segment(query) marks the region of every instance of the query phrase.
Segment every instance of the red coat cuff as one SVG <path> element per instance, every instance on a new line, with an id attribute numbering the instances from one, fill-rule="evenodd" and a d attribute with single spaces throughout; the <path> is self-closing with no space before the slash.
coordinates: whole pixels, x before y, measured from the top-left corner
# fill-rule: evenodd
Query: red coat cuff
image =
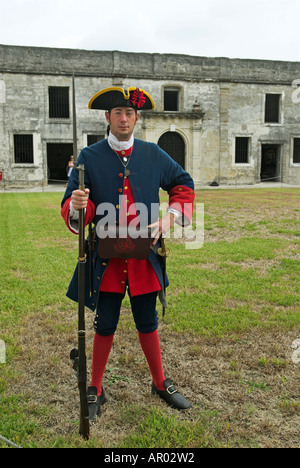
<path id="1" fill-rule="evenodd" d="M 177 209 L 182 215 L 182 225 L 184 226 L 189 225 L 192 219 L 193 211 L 193 207 L 195 196 L 195 192 L 190 187 L 184 186 L 179 185 L 172 188 L 169 193 L 169 208 Z"/>
<path id="2" fill-rule="evenodd" d="M 70 198 L 68 199 L 67 199 L 63 206 L 61 210 L 61 215 L 63 218 L 68 228 L 72 233 L 77 234 L 79 233 L 70 226 L 69 217 L 70 206 L 71 198 Z M 85 221 L 85 226 L 86 226 L 91 223 L 95 215 L 95 205 L 89 198 L 88 203 L 86 210 Z"/>

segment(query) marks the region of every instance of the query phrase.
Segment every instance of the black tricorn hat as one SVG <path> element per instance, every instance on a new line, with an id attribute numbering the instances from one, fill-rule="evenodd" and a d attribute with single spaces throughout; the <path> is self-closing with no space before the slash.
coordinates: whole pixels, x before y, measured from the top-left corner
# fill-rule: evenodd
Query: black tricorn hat
<path id="1" fill-rule="evenodd" d="M 117 87 L 111 87 L 103 90 L 94 95 L 91 99 L 88 105 L 89 109 L 99 109 L 109 111 L 116 107 L 129 107 L 135 109 L 136 111 L 143 110 L 151 110 L 155 108 L 154 102 L 151 96 L 145 91 L 136 87 L 132 87 L 128 88 L 127 93 L 123 88 Z"/>

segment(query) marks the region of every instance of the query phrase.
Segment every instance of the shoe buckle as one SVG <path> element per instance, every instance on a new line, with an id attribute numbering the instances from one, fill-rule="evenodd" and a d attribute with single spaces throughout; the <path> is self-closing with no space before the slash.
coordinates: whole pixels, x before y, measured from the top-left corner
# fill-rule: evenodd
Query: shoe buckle
<path id="1" fill-rule="evenodd" d="M 88 404 L 98 403 L 97 402 L 97 396 L 90 395 L 89 397 L 88 395 Z"/>
<path id="2" fill-rule="evenodd" d="M 169 395 L 171 395 L 177 392 L 176 388 L 172 385 L 170 385 L 166 388 L 166 392 L 167 391 Z"/>

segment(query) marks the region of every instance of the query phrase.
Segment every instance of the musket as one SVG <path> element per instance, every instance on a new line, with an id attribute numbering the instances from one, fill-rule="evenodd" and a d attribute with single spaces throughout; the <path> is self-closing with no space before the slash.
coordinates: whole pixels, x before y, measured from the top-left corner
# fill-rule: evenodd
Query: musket
<path id="1" fill-rule="evenodd" d="M 86 264 L 85 241 L 85 213 L 83 208 L 79 212 L 79 245 L 78 268 L 78 384 L 80 396 L 80 427 L 79 432 L 85 439 L 89 439 L 89 414 L 87 398 L 87 386 L 86 347 L 85 315 L 85 270 Z M 79 190 L 85 191 L 84 178 L 84 165 L 78 165 L 77 168 L 79 172 Z"/>
<path id="2" fill-rule="evenodd" d="M 89 414 L 87 398 L 87 387 L 86 383 L 87 379 L 86 354 L 85 309 L 85 269 L 86 265 L 85 242 L 85 209 L 79 209 L 79 229 L 78 276 L 78 350 L 75 349 L 71 351 L 70 357 L 73 362 L 74 369 L 77 373 L 78 384 L 80 399 L 80 419 L 79 432 L 85 439 L 89 439 Z M 75 92 L 74 75 L 73 77 L 73 153 L 74 159 L 77 163 L 77 142 L 76 119 Z M 84 174 L 84 165 L 77 165 L 76 169 L 79 171 L 79 190 L 85 191 Z"/>

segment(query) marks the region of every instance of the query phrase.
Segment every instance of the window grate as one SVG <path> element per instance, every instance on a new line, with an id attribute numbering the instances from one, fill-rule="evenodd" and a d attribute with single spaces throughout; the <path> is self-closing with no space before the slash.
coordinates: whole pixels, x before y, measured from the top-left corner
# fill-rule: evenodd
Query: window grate
<path id="1" fill-rule="evenodd" d="M 278 94 L 266 94 L 265 109 L 265 123 L 279 123 L 280 121 L 280 95 Z"/>
<path id="2" fill-rule="evenodd" d="M 33 149 L 33 135 L 14 135 L 14 159 L 16 164 L 20 163 L 23 164 L 33 164 L 34 160 Z"/>
<path id="3" fill-rule="evenodd" d="M 249 159 L 249 138 L 247 137 L 237 137 L 236 139 L 235 154 L 235 163 L 238 164 L 247 164 Z"/>
<path id="4" fill-rule="evenodd" d="M 99 135 L 101 134 L 95 135 L 90 134 L 88 135 L 87 136 L 87 145 L 90 146 L 104 139 L 105 137 L 105 135 Z"/>
<path id="5" fill-rule="evenodd" d="M 49 118 L 70 118 L 69 107 L 69 87 L 49 87 Z"/>
<path id="6" fill-rule="evenodd" d="M 300 138 L 294 138 L 294 142 L 293 159 L 293 163 L 295 164 L 300 163 Z"/>

